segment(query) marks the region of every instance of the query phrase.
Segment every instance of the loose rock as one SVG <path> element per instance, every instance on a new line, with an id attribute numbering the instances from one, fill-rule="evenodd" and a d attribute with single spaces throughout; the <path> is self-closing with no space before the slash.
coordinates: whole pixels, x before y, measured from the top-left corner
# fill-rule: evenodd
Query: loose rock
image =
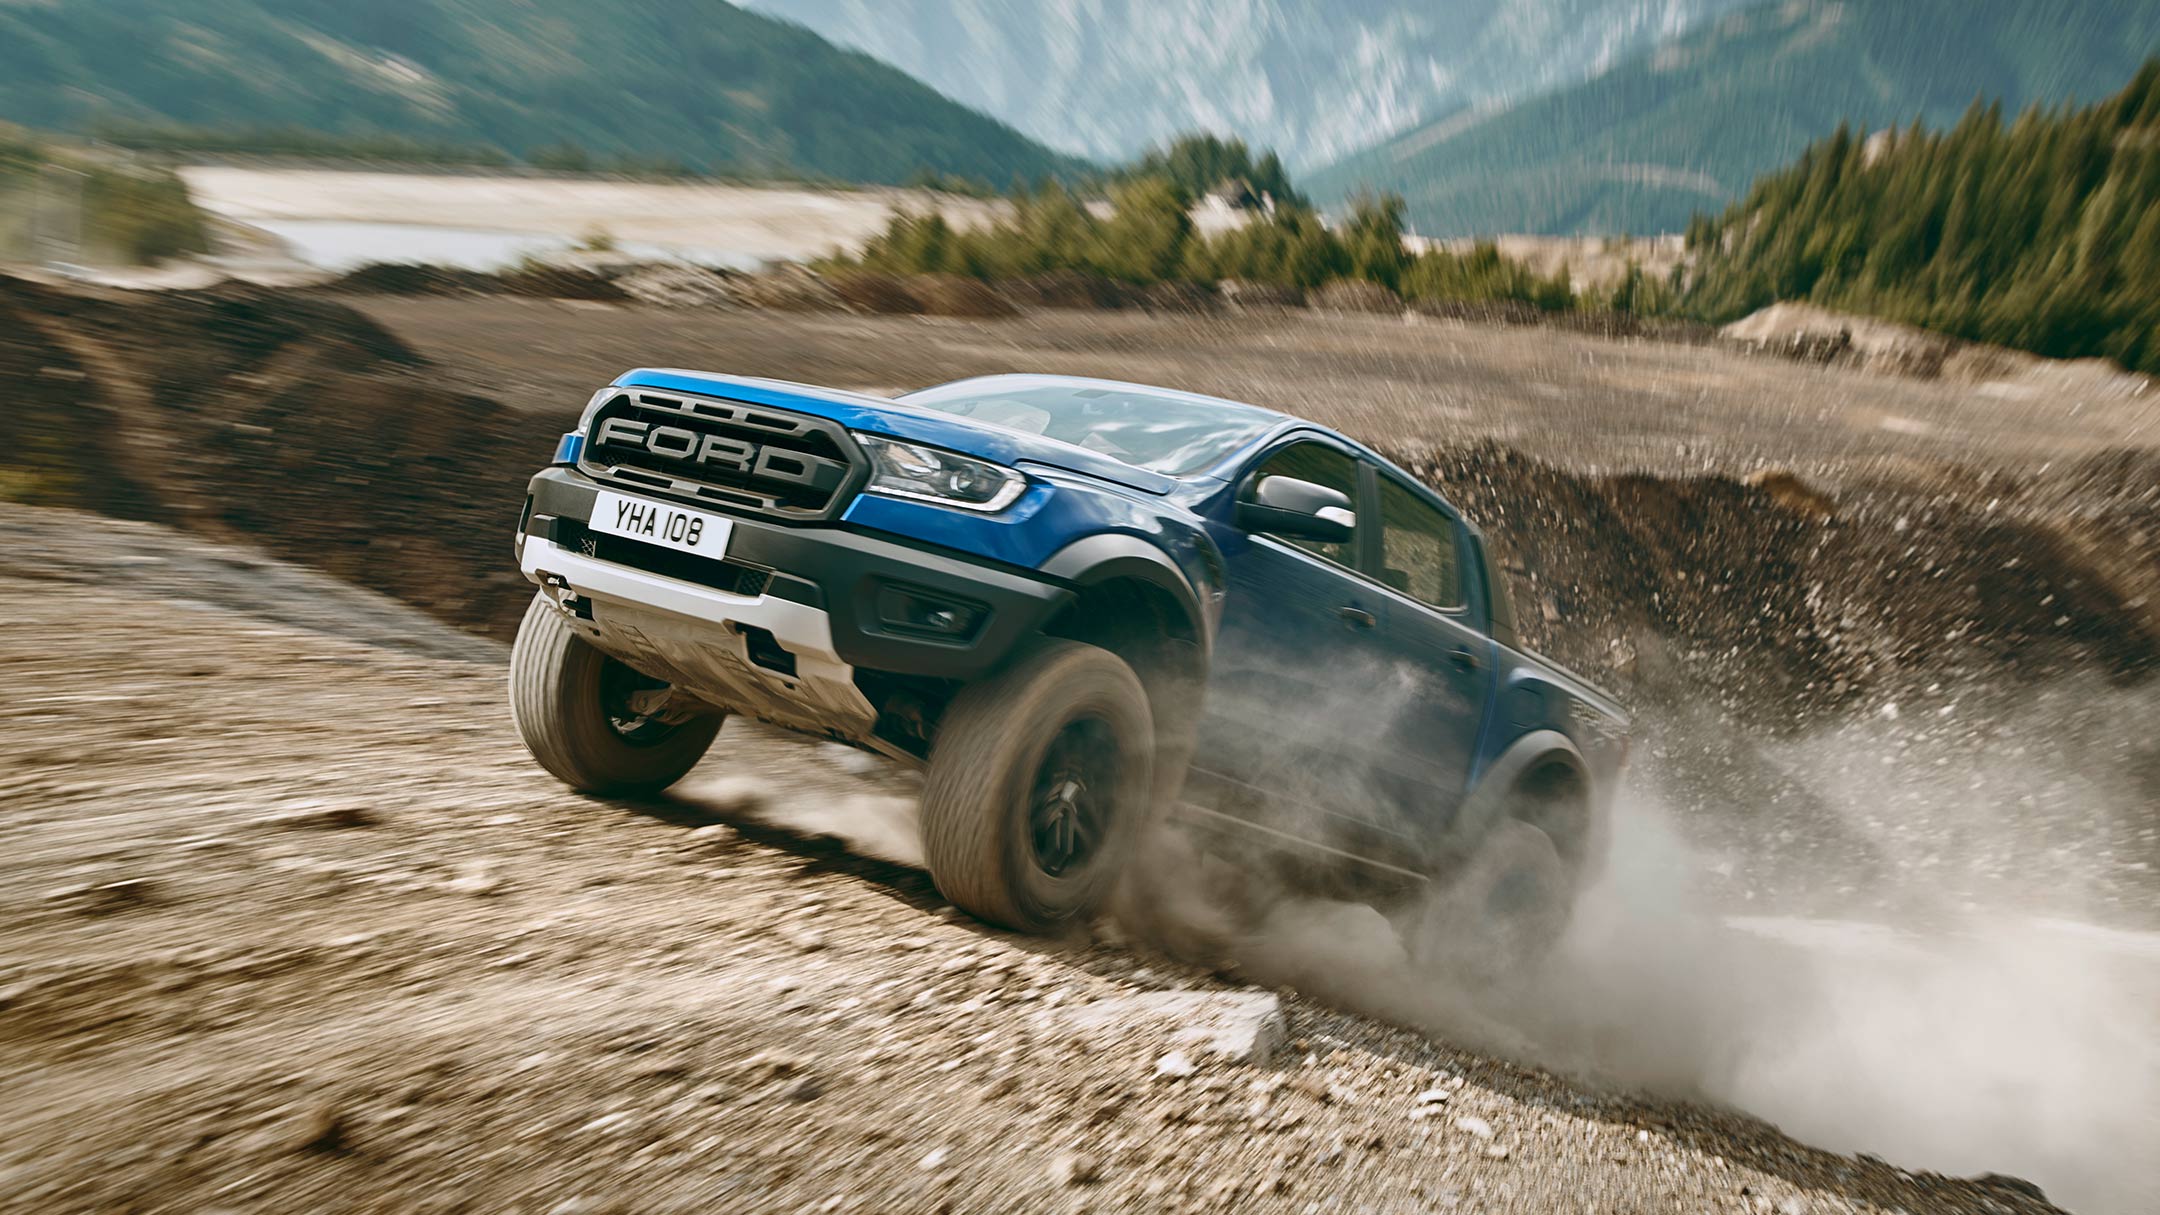
<path id="1" fill-rule="evenodd" d="M 374 825 L 381 820 L 371 808 L 355 802 L 318 800 L 298 803 L 258 820 L 262 826 L 278 829 L 313 829 L 322 830 L 359 828 Z"/>
<path id="2" fill-rule="evenodd" d="M 1159 1077 L 1174 1078 L 1184 1078 L 1195 1074 L 1197 1068 L 1191 1058 L 1182 1051 L 1171 1051 L 1158 1060 L 1154 1069 L 1154 1074 Z"/>
<path id="3" fill-rule="evenodd" d="M 1287 1032 L 1278 997 L 1268 992 L 1231 991 L 1221 992 L 1170 991 L 1106 997 L 1064 1012 L 1066 1024 L 1084 1033 L 1102 1034 L 1122 1029 L 1138 1021 L 1164 1021 L 1176 1025 L 1171 1041 L 1187 1051 L 1232 1062 L 1257 1065 L 1269 1062 L 1286 1042 Z"/>
<path id="4" fill-rule="evenodd" d="M 336 1107 L 328 1103 L 318 1103 L 307 1110 L 297 1121 L 291 1140 L 291 1150 L 302 1152 L 334 1153 L 344 1150 L 347 1145 L 347 1127 L 344 1117 Z"/>
<path id="5" fill-rule="evenodd" d="M 1067 1187 L 1091 1184 L 1100 1179 L 1100 1164 L 1093 1156 L 1080 1152 L 1066 1152 L 1058 1155 L 1053 1161 L 1051 1168 L 1051 1177 L 1058 1185 Z"/>

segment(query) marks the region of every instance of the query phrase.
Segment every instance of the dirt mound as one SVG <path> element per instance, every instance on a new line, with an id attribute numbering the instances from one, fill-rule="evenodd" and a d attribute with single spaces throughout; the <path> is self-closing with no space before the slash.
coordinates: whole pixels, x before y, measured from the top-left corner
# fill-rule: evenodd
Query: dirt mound
<path id="1" fill-rule="evenodd" d="M 1718 336 L 1747 350 L 1806 362 L 1846 365 L 1908 378 L 2001 386 L 2008 397 L 2087 394 L 2134 395 L 2146 390 L 2149 381 L 2102 359 L 2056 360 L 2002 347 L 1972 342 L 1908 325 L 1796 303 L 1778 303 L 1724 327 Z"/>
<path id="2" fill-rule="evenodd" d="M 1839 313 L 1806 304 L 1778 303 L 1724 327 L 1724 337 L 1775 355 L 1811 362 L 1848 362 L 1890 374 L 1930 380 L 1941 375 L 1946 362 L 1965 343 L 1915 327 Z"/>
<path id="3" fill-rule="evenodd" d="M 240 540 L 411 602 L 455 624 L 501 633 L 528 592 L 507 559 L 524 477 L 545 458 L 549 434 L 492 402 L 445 387 L 427 362 L 364 316 L 330 301 L 242 286 L 160 294 L 76 294 L 0 277 L 0 382 L 9 385 L 9 406 L 0 412 L 0 490 L 19 500 L 173 523 L 215 539 Z"/>
<path id="4" fill-rule="evenodd" d="M 2150 460 L 2101 461 L 1990 501 L 1961 501 L 1919 489 L 1869 491 L 1840 502 L 1784 469 L 1748 477 L 1589 476 L 1556 469 L 1490 443 L 1455 450 L 1395 455 L 1481 523 L 1513 589 L 1521 629 L 1528 643 L 1625 691 L 1640 703 L 1704 695 L 1766 728 L 1795 729 L 1820 716 L 1896 699 L 1916 685 L 1952 680 L 2036 680 L 2081 672 L 2124 681 L 2160 672 L 2160 600 L 2091 559 L 2097 535 L 2147 569 L 2160 562 L 2160 482 Z M 2111 512 L 2089 501 L 2094 483 L 2119 485 L 2124 498 Z"/>

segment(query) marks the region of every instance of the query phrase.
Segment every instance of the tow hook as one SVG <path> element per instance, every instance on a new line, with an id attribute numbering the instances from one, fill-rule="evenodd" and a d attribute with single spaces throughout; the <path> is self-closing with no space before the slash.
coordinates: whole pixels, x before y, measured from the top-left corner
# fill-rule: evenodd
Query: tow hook
<path id="1" fill-rule="evenodd" d="M 581 619 L 589 621 L 593 619 L 590 599 L 578 594 L 564 576 L 550 571 L 536 570 L 536 574 L 543 587 L 554 595 L 559 608 Z"/>

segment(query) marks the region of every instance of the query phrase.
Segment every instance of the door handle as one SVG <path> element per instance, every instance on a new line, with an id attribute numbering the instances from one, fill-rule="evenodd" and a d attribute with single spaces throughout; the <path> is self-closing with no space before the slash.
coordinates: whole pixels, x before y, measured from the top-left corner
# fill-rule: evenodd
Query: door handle
<path id="1" fill-rule="evenodd" d="M 1465 647 L 1458 647 L 1448 653 L 1448 661 L 1455 669 L 1464 674 L 1474 674 L 1480 665 L 1478 659 L 1473 651 Z"/>
<path id="2" fill-rule="evenodd" d="M 1338 607 L 1337 614 L 1351 627 L 1362 629 L 1370 629 L 1376 625 L 1377 619 L 1371 612 L 1353 605 Z"/>

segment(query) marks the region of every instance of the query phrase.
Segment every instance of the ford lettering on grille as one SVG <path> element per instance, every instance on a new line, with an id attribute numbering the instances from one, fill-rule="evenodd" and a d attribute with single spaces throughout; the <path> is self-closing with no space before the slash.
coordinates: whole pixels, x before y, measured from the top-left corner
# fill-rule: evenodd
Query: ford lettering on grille
<path id="1" fill-rule="evenodd" d="M 781 517 L 826 519 L 839 511 L 862 466 L 858 450 L 836 422 L 738 402 L 625 389 L 596 410 L 581 465 L 590 475 L 622 484 L 657 489 Z"/>

